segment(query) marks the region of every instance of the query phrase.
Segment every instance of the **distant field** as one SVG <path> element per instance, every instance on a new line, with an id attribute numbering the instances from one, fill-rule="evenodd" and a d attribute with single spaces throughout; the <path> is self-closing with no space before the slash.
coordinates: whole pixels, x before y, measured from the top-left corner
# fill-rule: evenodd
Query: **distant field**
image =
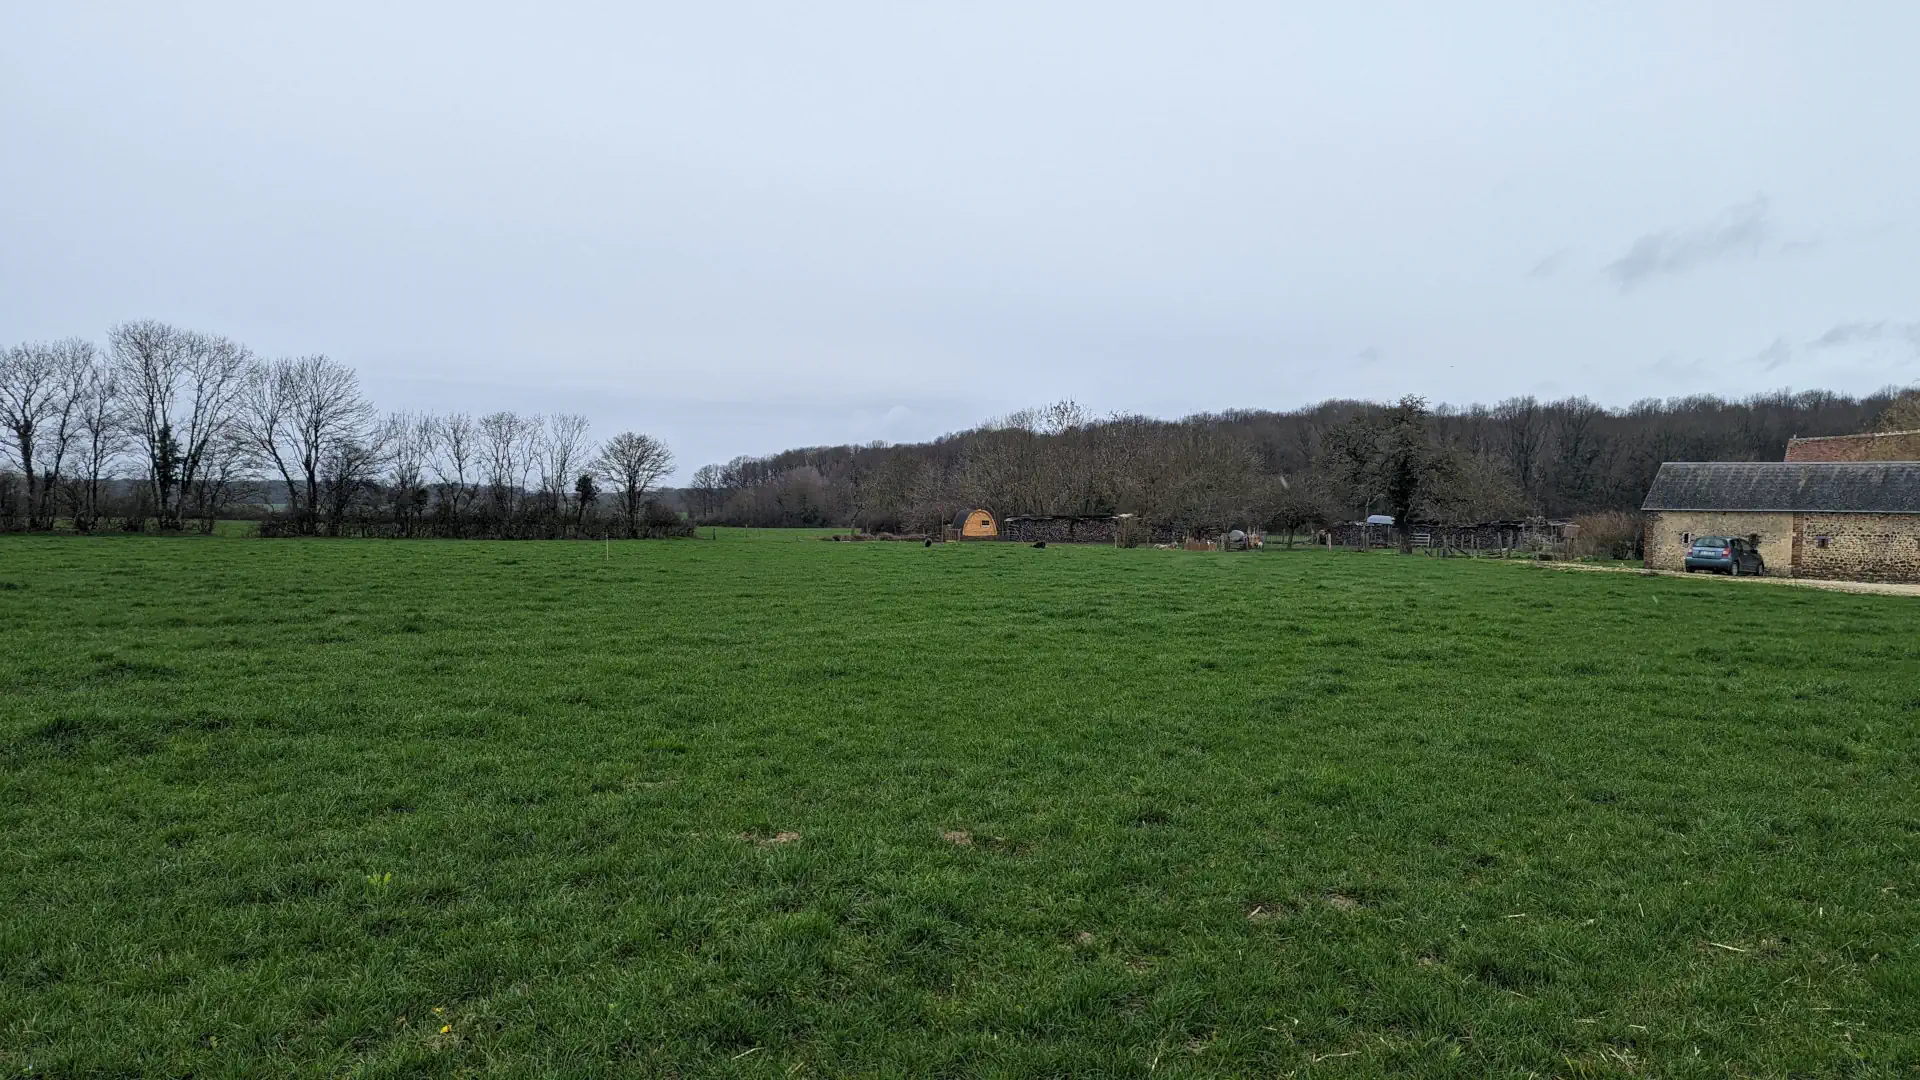
<path id="1" fill-rule="evenodd" d="M 722 531 L 724 542 L 422 543 L 120 538 L 0 540 L 0 1075 L 1192 1075 L 1893 1075 L 1920 1069 L 1920 606 L 1908 599 L 1394 556 L 794 542 Z"/>

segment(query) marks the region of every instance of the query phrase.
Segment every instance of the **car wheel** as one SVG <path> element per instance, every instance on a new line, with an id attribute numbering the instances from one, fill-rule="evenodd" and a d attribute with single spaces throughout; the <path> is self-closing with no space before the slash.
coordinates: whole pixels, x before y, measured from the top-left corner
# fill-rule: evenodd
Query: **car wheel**
<path id="1" fill-rule="evenodd" d="M 1730 577 L 1736 577 L 1740 576 L 1740 569 L 1737 559 L 1729 563 L 1728 573 Z"/>
<path id="2" fill-rule="evenodd" d="M 1757 560 L 1754 572 L 1755 576 L 1764 576 L 1765 572 L 1765 565 L 1764 560 Z"/>

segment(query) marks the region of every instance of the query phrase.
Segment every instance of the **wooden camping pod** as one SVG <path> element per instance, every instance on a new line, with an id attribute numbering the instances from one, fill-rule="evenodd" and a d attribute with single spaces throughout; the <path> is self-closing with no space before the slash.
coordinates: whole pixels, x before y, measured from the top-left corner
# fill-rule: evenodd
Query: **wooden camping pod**
<path id="1" fill-rule="evenodd" d="M 960 539 L 996 539 L 999 535 L 998 523 L 990 512 L 984 509 L 971 509 L 957 514 L 951 525 L 954 534 Z"/>

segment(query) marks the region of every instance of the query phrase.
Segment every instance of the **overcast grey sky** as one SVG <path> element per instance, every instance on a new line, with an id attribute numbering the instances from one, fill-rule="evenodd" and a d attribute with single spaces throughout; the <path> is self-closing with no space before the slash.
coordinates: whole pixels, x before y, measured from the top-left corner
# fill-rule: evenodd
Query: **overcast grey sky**
<path id="1" fill-rule="evenodd" d="M 1579 393 L 1613 405 L 1648 396 L 1815 386 L 1859 392 L 1920 377 L 1920 4 L 973 4 L 91 3 L 0 0 L 0 341 L 89 334 L 123 318 L 154 317 L 238 337 L 267 355 L 323 352 L 355 365 L 383 407 L 584 411 L 602 436 L 630 426 L 665 437 L 684 465 L 808 443 L 927 438 L 1021 406 L 1071 395 L 1094 408 L 1168 414 L 1416 392 L 1451 402 Z"/>

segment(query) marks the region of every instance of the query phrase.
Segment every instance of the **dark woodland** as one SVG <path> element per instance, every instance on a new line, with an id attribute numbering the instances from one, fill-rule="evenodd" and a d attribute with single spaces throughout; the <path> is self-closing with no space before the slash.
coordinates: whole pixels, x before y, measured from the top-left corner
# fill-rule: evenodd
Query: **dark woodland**
<path id="1" fill-rule="evenodd" d="M 1578 398 L 1545 402 L 1522 396 L 1491 406 L 1432 406 L 1412 397 L 1393 403 L 1330 401 L 1291 411 L 1236 410 L 1171 420 L 1134 416 L 1097 417 L 1071 401 L 1028 411 L 922 444 L 815 447 L 701 467 L 683 496 L 697 520 L 745 526 L 855 525 L 872 531 L 931 532 L 961 507 L 981 506 L 1000 514 L 1134 514 L 1153 522 L 1204 530 L 1250 526 L 1285 531 L 1382 512 L 1411 520 L 1456 523 L 1636 511 L 1660 462 L 1678 460 L 1780 460 L 1790 437 L 1841 434 L 1920 422 L 1914 394 L 1889 389 L 1860 399 L 1824 391 L 1778 392 L 1735 401 L 1709 396 L 1643 401 L 1615 410 Z"/>

